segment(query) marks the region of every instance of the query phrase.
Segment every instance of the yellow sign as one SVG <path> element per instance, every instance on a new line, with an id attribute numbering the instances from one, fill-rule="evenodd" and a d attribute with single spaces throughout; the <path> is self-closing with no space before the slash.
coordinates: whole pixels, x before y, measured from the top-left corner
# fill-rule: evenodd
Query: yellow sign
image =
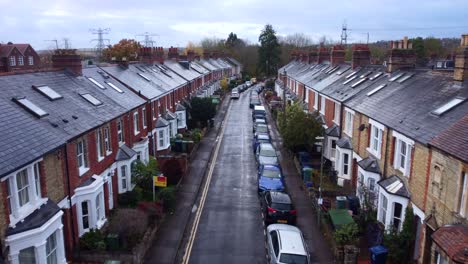
<path id="1" fill-rule="evenodd" d="M 153 176 L 153 178 L 154 186 L 159 187 L 167 187 L 167 177 L 163 176 Z"/>

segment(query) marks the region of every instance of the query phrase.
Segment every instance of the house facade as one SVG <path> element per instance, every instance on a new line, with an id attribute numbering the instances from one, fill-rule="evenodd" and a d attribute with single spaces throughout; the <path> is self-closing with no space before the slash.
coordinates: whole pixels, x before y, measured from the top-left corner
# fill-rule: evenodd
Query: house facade
<path id="1" fill-rule="evenodd" d="M 0 44 L 0 72 L 9 72 L 31 70 L 38 69 L 40 66 L 40 57 L 32 47 L 28 44 L 16 44 L 9 42 L 6 44 Z"/>

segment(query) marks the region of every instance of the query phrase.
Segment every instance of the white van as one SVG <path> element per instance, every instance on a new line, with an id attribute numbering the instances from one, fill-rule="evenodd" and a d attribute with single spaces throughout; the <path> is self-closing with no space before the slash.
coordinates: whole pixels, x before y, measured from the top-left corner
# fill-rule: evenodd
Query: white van
<path id="1" fill-rule="evenodd" d="M 266 115 L 266 111 L 264 106 L 262 105 L 255 105 L 252 113 L 252 117 L 254 118 L 256 116 L 261 115 L 265 117 Z"/>
<path id="2" fill-rule="evenodd" d="M 231 99 L 239 99 L 240 95 L 238 90 L 237 88 L 233 88 L 231 92 Z"/>

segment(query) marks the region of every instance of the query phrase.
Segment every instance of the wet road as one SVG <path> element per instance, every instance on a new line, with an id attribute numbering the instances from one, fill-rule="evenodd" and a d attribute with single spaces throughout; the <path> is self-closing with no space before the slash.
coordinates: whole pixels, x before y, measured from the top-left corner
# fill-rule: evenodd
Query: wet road
<path id="1" fill-rule="evenodd" d="M 251 145 L 252 139 L 252 128 L 251 111 L 249 107 L 249 90 L 242 93 L 240 99 L 232 101 L 225 120 L 224 128 L 219 137 L 220 142 L 219 151 L 215 153 L 216 162 L 212 170 L 212 177 L 208 179 L 210 184 L 198 223 L 195 237 L 190 253 L 189 263 L 266 263 L 265 237 L 257 191 L 256 165 Z"/>

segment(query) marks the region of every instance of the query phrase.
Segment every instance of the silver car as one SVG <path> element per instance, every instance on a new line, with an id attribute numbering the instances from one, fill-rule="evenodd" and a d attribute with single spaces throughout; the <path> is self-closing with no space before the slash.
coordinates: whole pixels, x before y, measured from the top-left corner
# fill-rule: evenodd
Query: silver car
<path id="1" fill-rule="evenodd" d="M 310 264 L 310 258 L 307 246 L 305 242 L 301 231 L 297 227 L 284 224 L 272 224 L 267 227 L 267 244 L 270 263 L 274 264 L 278 264 L 282 263 L 287 264 Z"/>
<path id="2" fill-rule="evenodd" d="M 278 165 L 279 163 L 275 148 L 274 147 L 271 143 L 260 143 L 257 148 L 256 153 L 256 158 L 259 166 L 260 165 L 268 165 L 266 164 L 273 165 Z"/>

